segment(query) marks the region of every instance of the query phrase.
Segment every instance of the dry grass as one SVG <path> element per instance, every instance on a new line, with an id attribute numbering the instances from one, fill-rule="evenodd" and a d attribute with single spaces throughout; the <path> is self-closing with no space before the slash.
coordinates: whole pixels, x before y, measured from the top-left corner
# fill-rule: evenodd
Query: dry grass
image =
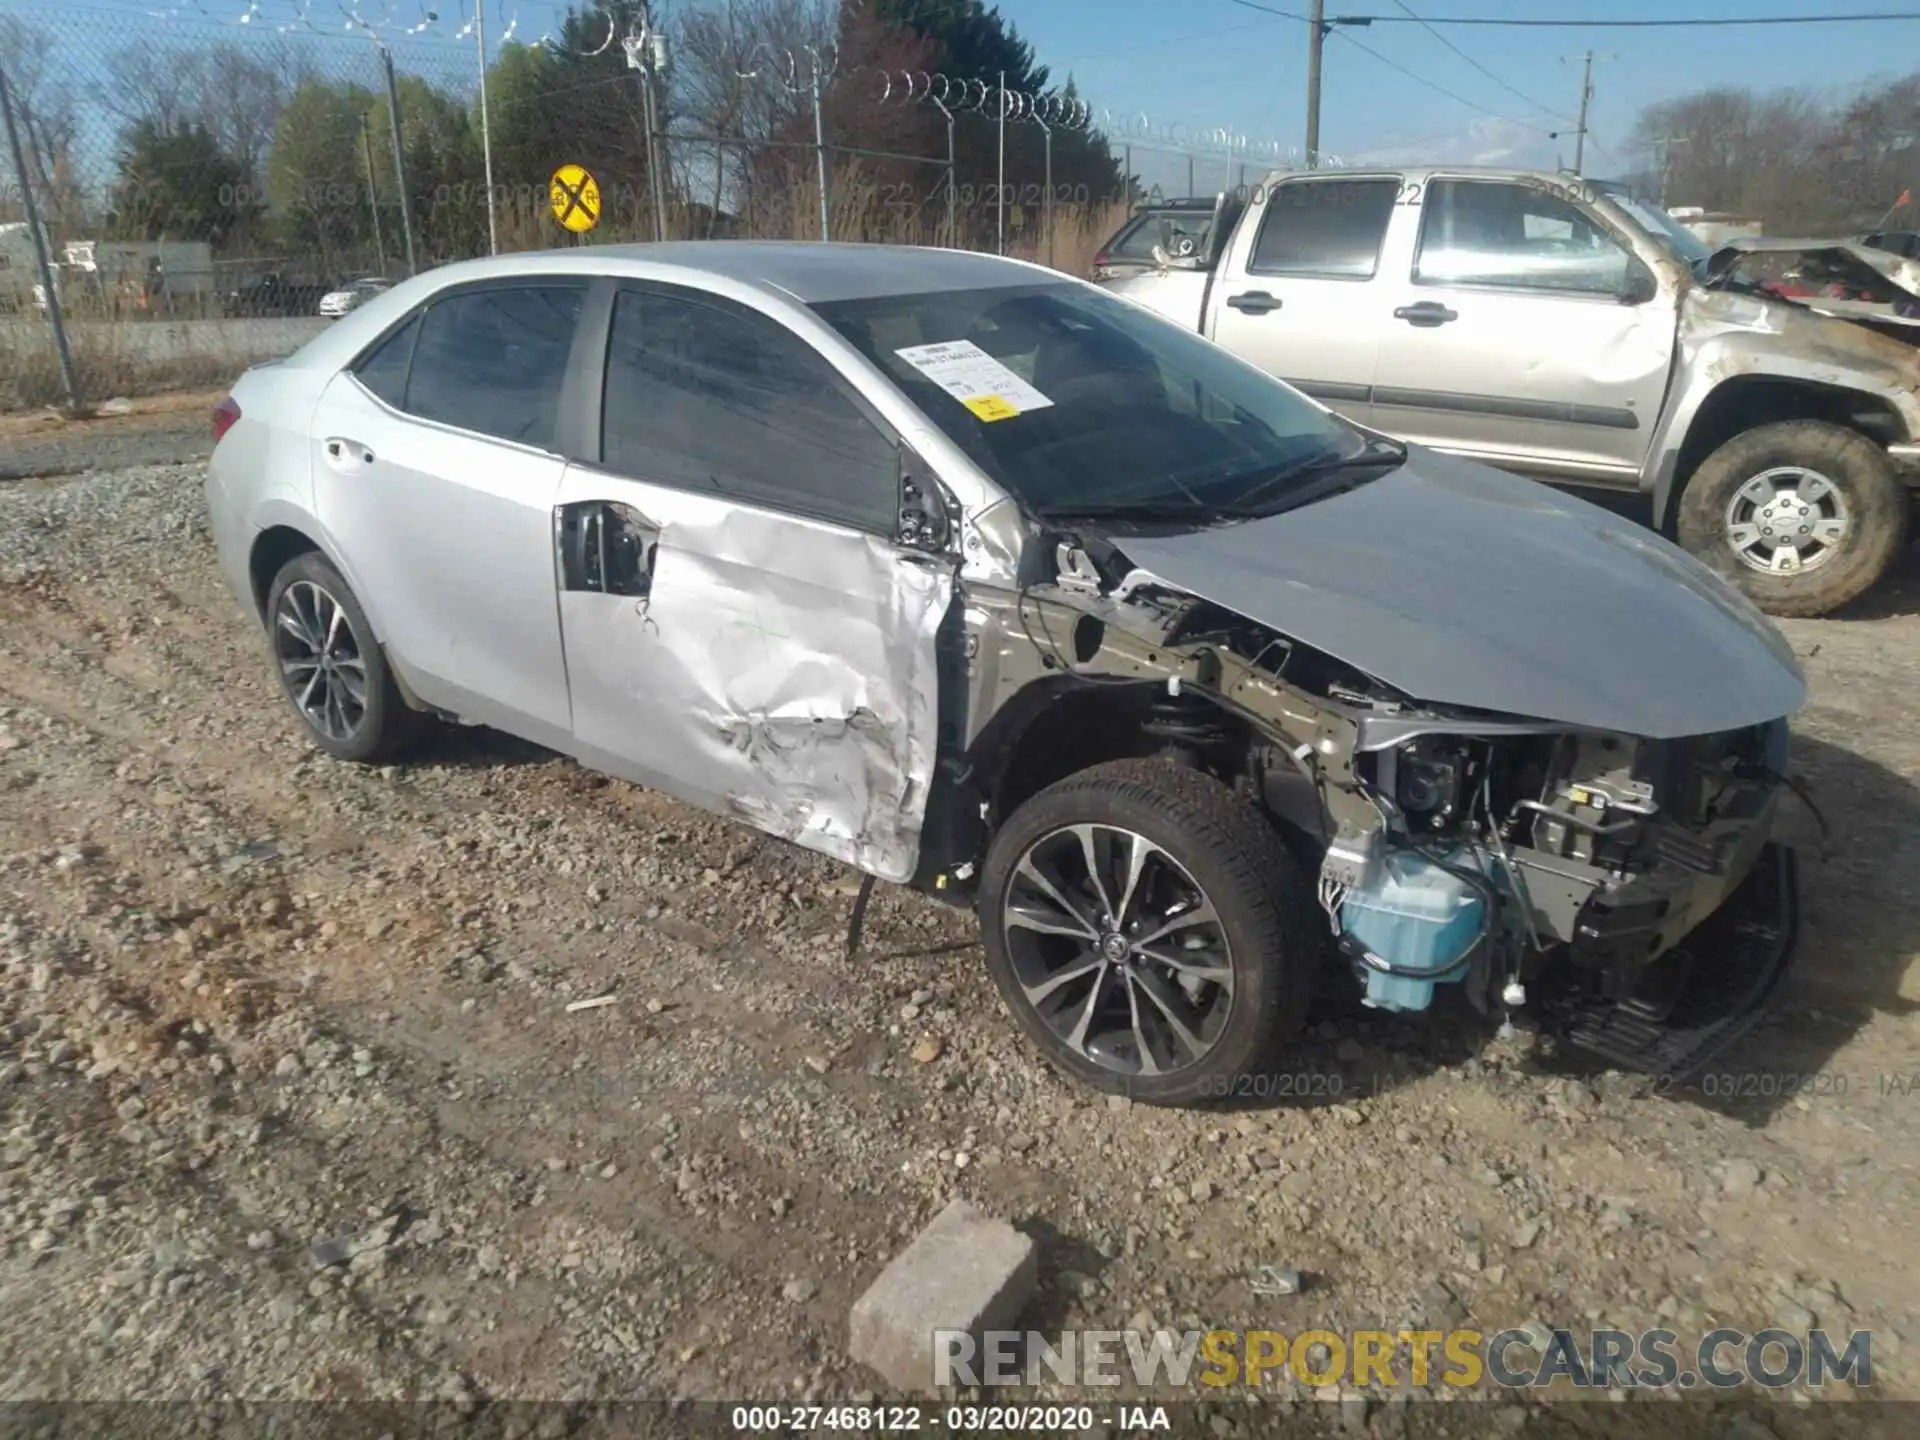
<path id="1" fill-rule="evenodd" d="M 148 395 L 225 383 L 244 367 L 246 360 L 224 353 L 171 357 L 144 355 L 128 343 L 123 327 L 84 325 L 68 330 L 76 382 L 83 408 L 111 398 Z M 0 324 L 0 412 L 67 406 L 68 397 L 51 331 L 44 321 L 15 320 Z"/>

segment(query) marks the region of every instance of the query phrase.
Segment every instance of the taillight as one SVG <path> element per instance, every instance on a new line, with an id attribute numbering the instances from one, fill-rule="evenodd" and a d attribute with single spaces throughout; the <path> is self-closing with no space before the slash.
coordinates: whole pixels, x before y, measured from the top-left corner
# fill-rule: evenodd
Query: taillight
<path id="1" fill-rule="evenodd" d="M 211 413 L 212 440 L 217 444 L 241 417 L 241 409 L 230 395 L 214 407 Z"/>

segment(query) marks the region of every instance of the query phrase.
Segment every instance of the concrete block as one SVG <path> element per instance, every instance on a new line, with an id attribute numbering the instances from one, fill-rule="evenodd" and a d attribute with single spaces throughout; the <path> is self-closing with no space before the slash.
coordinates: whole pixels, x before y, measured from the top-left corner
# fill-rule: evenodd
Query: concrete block
<path id="1" fill-rule="evenodd" d="M 850 1348 L 851 1357 L 879 1373 L 900 1391 L 919 1392 L 935 1385 L 935 1331 L 966 1331 L 978 1346 L 982 1331 L 1012 1328 L 1037 1284 L 1038 1257 L 1032 1239 L 957 1197 L 887 1266 L 851 1309 Z"/>

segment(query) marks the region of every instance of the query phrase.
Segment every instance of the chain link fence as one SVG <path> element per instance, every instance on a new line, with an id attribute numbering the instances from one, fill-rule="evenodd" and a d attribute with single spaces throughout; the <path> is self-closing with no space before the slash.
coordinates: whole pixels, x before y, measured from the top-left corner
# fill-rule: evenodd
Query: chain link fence
<path id="1" fill-rule="evenodd" d="M 623 28 L 622 6 L 587 6 L 555 36 L 484 36 L 484 12 L 428 35 L 350 24 L 274 23 L 255 4 L 222 22 L 202 10 L 130 11 L 0 0 L 0 58 L 11 144 L 0 166 L 0 408 L 92 401 L 172 384 L 220 382 L 238 367 L 298 346 L 358 293 L 426 267 L 500 251 L 663 239 L 822 238 L 1000 249 L 1085 274 L 1094 250 L 1149 190 L 1135 175 L 1135 150 L 1205 191 L 1247 178 L 1248 152 L 1221 134 L 1192 143 L 1136 123 L 1109 137 L 1073 95 L 1019 96 L 986 80 L 926 76 L 889 36 L 840 43 L 779 45 L 716 23 L 738 12 L 680 7 L 672 34 Z M 574 235 L 556 220 L 549 178 L 566 163 L 594 174 L 601 204 L 591 231 Z"/>

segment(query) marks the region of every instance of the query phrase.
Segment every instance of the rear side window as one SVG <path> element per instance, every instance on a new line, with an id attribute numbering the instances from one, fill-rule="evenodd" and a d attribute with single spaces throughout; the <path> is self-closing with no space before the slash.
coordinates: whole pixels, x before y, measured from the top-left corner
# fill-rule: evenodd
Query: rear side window
<path id="1" fill-rule="evenodd" d="M 1212 210 L 1153 211 L 1137 217 L 1110 240 L 1107 250 L 1110 261 L 1153 262 L 1153 249 L 1157 245 L 1177 259 L 1207 254 L 1212 220 Z"/>
<path id="2" fill-rule="evenodd" d="M 1299 181 L 1277 185 L 1270 197 L 1248 269 L 1253 273 L 1353 279 L 1372 278 L 1401 185 L 1393 178 L 1367 179 Z"/>
<path id="3" fill-rule="evenodd" d="M 419 417 L 498 438 L 548 449 L 554 448 L 558 407 L 574 335 L 585 293 L 584 286 L 555 284 L 505 287 L 461 292 L 433 302 L 422 317 L 406 386 L 404 409 Z"/>
<path id="4" fill-rule="evenodd" d="M 417 314 L 377 346 L 360 361 L 354 372 L 363 386 L 395 409 L 403 408 L 409 368 L 420 323 Z"/>
<path id="5" fill-rule="evenodd" d="M 663 292 L 624 290 L 616 297 L 609 347 L 603 421 L 603 465 L 633 478 L 730 496 L 746 503 L 803 514 L 882 534 L 897 529 L 899 460 L 895 443 L 855 404 L 831 366 L 799 337 L 766 316 Z"/>

